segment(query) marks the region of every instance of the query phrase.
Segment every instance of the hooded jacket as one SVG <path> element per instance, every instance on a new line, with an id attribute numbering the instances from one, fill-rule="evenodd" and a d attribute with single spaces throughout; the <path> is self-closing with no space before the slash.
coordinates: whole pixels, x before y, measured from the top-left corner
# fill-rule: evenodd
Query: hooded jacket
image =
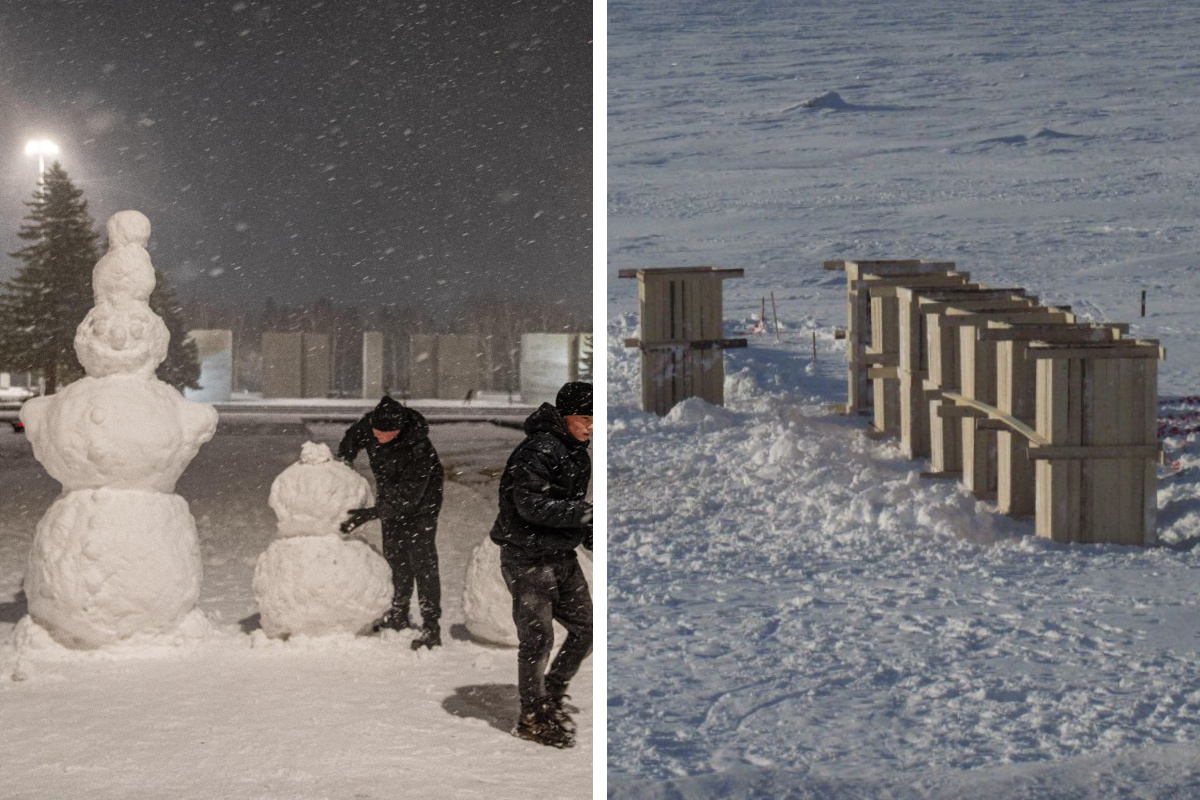
<path id="1" fill-rule="evenodd" d="M 569 431 L 562 415 L 550 403 L 545 403 L 524 422 L 526 437 L 510 456 L 500 481 L 499 498 L 499 513 L 491 532 L 491 539 L 502 547 L 502 557 L 517 563 L 533 563 L 574 557 L 574 549 L 581 544 L 592 549 L 592 525 L 581 520 L 590 506 L 585 499 L 591 472 L 591 461 L 586 442 L 576 439 Z"/>
<path id="2" fill-rule="evenodd" d="M 381 518 L 408 521 L 436 517 L 442 503 L 444 470 L 428 435 L 428 423 L 419 412 L 403 406 L 391 397 L 384 397 L 376 407 L 348 429 L 338 448 L 337 458 L 352 466 L 359 451 L 365 448 L 376 483 L 376 508 Z M 381 444 L 372 433 L 373 428 L 381 430 L 399 430 L 398 434 L 391 441 Z"/>

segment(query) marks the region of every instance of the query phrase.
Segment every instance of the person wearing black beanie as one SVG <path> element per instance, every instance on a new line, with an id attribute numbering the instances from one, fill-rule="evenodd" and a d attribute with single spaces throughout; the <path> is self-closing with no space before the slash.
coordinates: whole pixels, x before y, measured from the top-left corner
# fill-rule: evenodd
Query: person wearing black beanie
<path id="1" fill-rule="evenodd" d="M 574 725 L 564 705 L 568 683 L 592 649 L 592 598 L 574 550 L 580 545 L 592 550 L 592 505 L 585 499 L 591 475 L 591 461 L 587 446 L 592 434 L 592 385 L 574 381 L 560 388 L 554 406 L 544 402 L 525 422 L 526 437 L 510 456 L 500 480 L 498 515 L 490 536 L 501 548 L 501 571 L 513 599 L 513 616 L 519 638 L 518 675 L 521 711 L 514 735 L 549 746 L 569 747 L 574 745 Z M 569 633 L 552 665 L 549 661 L 554 642 L 553 620 L 558 620 Z"/>
<path id="2" fill-rule="evenodd" d="M 360 450 L 366 450 L 376 485 L 377 500 L 375 507 L 351 510 L 341 529 L 346 534 L 370 519 L 381 519 L 383 534 L 383 553 L 392 570 L 394 587 L 392 606 L 378 626 L 398 630 L 410 627 L 409 608 L 415 584 L 421 616 L 421 633 L 412 643 L 413 649 L 440 647 L 440 582 L 436 544 L 436 529 L 443 498 L 444 470 L 428 435 L 429 426 L 422 414 L 385 395 L 376 407 L 348 429 L 339 446 L 337 457 L 351 467 Z"/>

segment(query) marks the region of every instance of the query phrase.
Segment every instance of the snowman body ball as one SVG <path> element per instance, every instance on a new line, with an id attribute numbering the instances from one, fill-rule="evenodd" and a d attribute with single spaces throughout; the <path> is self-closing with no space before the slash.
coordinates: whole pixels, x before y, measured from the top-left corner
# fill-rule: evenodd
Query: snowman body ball
<path id="1" fill-rule="evenodd" d="M 292 635 L 321 636 L 338 633 L 365 633 L 390 606 L 393 593 L 391 570 L 385 559 L 363 541 L 342 539 L 339 527 L 350 509 L 369 506 L 374 502 L 368 482 L 354 470 L 334 459 L 327 444 L 304 443 L 300 460 L 283 471 L 272 484 L 269 503 L 277 518 L 277 538 L 257 560 L 253 581 L 263 633 L 272 638 L 286 638 Z"/>

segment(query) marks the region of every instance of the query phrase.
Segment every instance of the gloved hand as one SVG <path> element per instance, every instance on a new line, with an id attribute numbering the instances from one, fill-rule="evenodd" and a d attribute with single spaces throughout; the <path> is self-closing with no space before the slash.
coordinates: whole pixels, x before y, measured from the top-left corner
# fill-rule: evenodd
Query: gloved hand
<path id="1" fill-rule="evenodd" d="M 593 517 L 593 508 L 591 503 L 587 503 L 585 510 L 581 518 L 581 522 L 586 525 L 591 525 Z"/>
<path id="2" fill-rule="evenodd" d="M 379 513 L 375 507 L 348 510 L 348 519 L 340 525 L 340 529 L 343 534 L 347 534 L 363 524 L 369 521 L 379 518 Z"/>

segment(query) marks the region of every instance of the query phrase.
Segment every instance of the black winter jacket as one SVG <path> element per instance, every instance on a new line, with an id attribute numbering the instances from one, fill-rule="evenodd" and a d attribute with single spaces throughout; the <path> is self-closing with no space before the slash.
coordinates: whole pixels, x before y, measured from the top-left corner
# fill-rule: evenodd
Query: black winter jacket
<path id="1" fill-rule="evenodd" d="M 524 422 L 526 437 L 509 458 L 500 481 L 499 498 L 499 513 L 491 532 L 491 539 L 502 547 L 502 558 L 518 563 L 535 563 L 574 557 L 574 549 L 581 544 L 591 550 L 593 524 L 583 522 L 584 513 L 591 508 L 585 497 L 591 473 L 591 461 L 586 442 L 580 441 L 569 432 L 565 420 L 551 404 L 545 403 Z"/>
<path id="2" fill-rule="evenodd" d="M 436 452 L 428 436 L 428 423 L 419 412 L 401 405 L 391 397 L 384 397 L 374 411 L 370 412 L 348 429 L 338 448 L 337 458 L 352 466 L 359 451 L 365 448 L 376 483 L 376 508 L 381 518 L 405 521 L 436 517 L 442 504 L 444 471 Z M 399 434 L 388 443 L 382 445 L 372 434 L 372 415 L 383 411 L 400 418 Z"/>

